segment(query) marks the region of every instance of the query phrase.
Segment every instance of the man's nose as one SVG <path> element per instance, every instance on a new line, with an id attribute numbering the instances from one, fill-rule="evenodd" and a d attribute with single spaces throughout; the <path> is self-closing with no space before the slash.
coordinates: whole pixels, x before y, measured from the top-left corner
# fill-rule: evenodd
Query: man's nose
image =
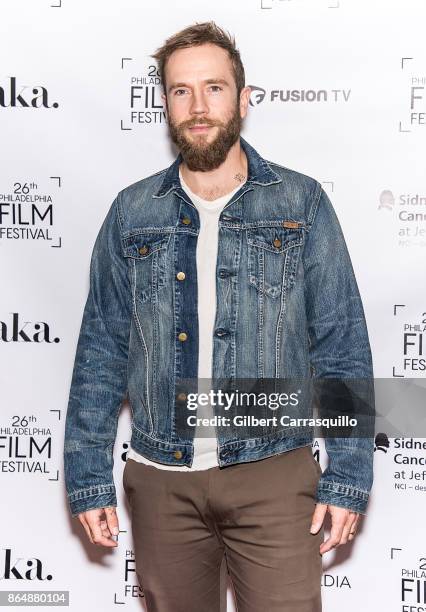
<path id="1" fill-rule="evenodd" d="M 196 114 L 202 114 L 208 112 L 208 107 L 204 93 L 201 91 L 194 91 L 191 102 L 190 112 Z"/>

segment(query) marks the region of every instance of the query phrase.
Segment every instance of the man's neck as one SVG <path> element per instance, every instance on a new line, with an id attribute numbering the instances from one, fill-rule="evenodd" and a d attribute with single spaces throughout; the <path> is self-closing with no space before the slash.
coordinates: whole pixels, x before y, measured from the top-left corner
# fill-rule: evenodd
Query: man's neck
<path id="1" fill-rule="evenodd" d="M 206 200 L 212 201 L 232 191 L 239 185 L 245 182 L 247 178 L 248 168 L 248 163 L 246 155 L 240 144 L 239 138 L 236 143 L 231 147 L 225 160 L 218 168 L 207 172 L 189 170 L 184 162 L 179 166 L 184 180 L 192 192 Z"/>

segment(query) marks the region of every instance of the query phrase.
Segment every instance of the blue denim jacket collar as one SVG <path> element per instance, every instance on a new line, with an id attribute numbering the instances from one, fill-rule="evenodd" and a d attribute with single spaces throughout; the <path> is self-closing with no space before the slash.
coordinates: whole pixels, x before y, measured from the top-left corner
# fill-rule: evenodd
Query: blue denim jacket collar
<path id="1" fill-rule="evenodd" d="M 240 143 L 242 148 L 246 154 L 248 163 L 248 175 L 246 185 L 256 184 L 263 186 L 282 182 L 282 178 L 275 172 L 274 172 L 270 166 L 246 140 L 240 136 Z M 180 152 L 175 160 L 166 171 L 163 181 L 157 192 L 153 194 L 153 197 L 160 198 L 166 196 L 172 190 L 181 188 L 179 176 L 179 166 L 184 161 Z"/>

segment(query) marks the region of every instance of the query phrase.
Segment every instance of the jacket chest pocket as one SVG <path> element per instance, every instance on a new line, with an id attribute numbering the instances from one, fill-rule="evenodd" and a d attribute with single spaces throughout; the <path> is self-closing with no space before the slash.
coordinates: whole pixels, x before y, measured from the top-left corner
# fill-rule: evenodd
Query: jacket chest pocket
<path id="1" fill-rule="evenodd" d="M 296 272 L 300 249 L 304 239 L 303 229 L 295 222 L 295 227 L 284 227 L 283 225 L 265 226 L 247 229 L 248 267 L 249 283 L 255 287 L 258 291 L 272 298 L 280 297 L 284 286 L 288 290 L 293 286 Z"/>
<path id="2" fill-rule="evenodd" d="M 158 232 L 149 232 L 136 235 L 125 239 L 124 252 L 125 257 L 129 258 L 132 271 L 132 284 L 135 299 L 141 302 L 154 301 L 157 297 L 162 288 L 166 286 L 168 278 L 168 269 L 171 267 L 167 265 L 168 247 L 172 233 Z"/>

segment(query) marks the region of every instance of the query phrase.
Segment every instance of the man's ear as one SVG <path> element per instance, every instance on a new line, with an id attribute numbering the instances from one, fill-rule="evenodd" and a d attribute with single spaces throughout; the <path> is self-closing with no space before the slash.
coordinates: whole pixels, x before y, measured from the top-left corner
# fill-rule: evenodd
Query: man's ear
<path id="1" fill-rule="evenodd" d="M 161 95 L 161 97 L 166 115 L 168 118 L 168 112 L 167 97 L 165 93 L 163 92 Z"/>
<path id="2" fill-rule="evenodd" d="M 251 89 L 248 85 L 241 90 L 240 95 L 240 112 L 242 119 L 246 116 L 249 103 L 250 99 Z"/>

